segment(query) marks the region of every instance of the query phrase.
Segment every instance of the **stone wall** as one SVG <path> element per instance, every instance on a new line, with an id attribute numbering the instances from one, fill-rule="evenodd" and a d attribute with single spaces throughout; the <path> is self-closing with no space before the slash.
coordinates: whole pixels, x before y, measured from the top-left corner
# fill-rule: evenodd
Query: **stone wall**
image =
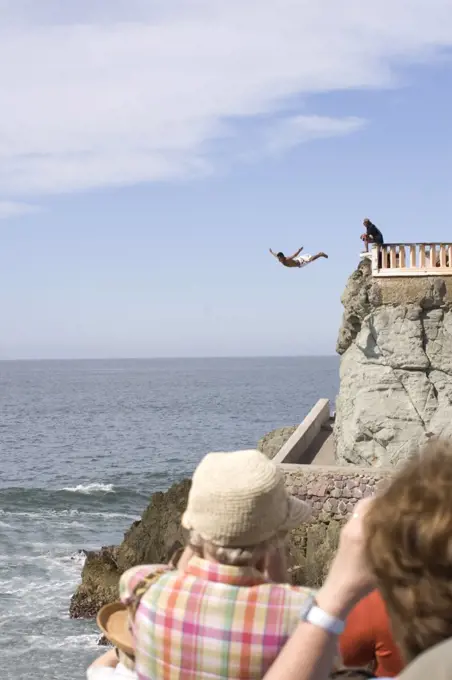
<path id="1" fill-rule="evenodd" d="M 377 277 L 373 279 L 373 284 L 378 291 L 379 303 L 383 305 L 417 304 L 426 301 L 432 305 L 438 301 L 444 304 L 452 304 L 452 277 L 441 277 L 429 276 L 419 277 L 414 276 L 412 277 Z"/>
<path id="2" fill-rule="evenodd" d="M 336 466 L 281 465 L 286 477 L 286 485 L 292 494 L 310 503 L 313 508 L 312 522 L 318 521 L 345 520 L 352 511 L 354 506 L 359 499 L 372 496 L 384 487 L 394 470 L 387 468 L 378 469 L 353 466 L 342 467 Z"/>
<path id="3" fill-rule="evenodd" d="M 291 532 L 289 543 L 289 562 L 292 582 L 301 585 L 308 585 L 315 588 L 322 584 L 338 546 L 341 528 L 358 500 L 378 492 L 387 482 L 394 470 L 388 469 L 372 469 L 353 466 L 344 467 L 305 465 L 280 465 L 286 477 L 286 485 L 292 494 L 310 503 L 313 509 L 311 520 Z"/>

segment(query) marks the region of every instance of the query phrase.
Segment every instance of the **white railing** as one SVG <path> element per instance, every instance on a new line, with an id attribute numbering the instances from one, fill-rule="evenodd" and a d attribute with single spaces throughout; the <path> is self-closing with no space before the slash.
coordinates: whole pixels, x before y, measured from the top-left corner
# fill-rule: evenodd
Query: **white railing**
<path id="1" fill-rule="evenodd" d="M 452 243 L 406 243 L 404 244 L 388 244 L 372 247 L 372 270 L 373 276 L 381 277 L 410 276 L 452 276 Z"/>

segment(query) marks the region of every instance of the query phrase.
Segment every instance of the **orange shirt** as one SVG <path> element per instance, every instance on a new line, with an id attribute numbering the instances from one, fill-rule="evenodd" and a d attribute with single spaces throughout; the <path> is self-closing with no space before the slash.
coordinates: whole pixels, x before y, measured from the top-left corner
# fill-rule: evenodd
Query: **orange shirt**
<path id="1" fill-rule="evenodd" d="M 395 677 L 402 671 L 404 664 L 391 633 L 389 618 L 382 597 L 376 589 L 369 595 L 361 600 L 351 612 L 347 618 L 344 632 L 340 639 L 340 649 L 344 666 L 366 666 L 374 661 L 378 663 L 374 674 L 378 677 Z"/>

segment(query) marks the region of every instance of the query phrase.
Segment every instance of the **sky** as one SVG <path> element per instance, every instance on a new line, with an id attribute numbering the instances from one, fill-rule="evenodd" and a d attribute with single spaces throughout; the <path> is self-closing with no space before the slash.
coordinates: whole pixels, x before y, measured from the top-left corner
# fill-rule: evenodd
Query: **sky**
<path id="1" fill-rule="evenodd" d="M 54 0 L 0 0 L 0 359 L 304 355 L 333 354 L 342 313 L 340 298 L 348 277 L 360 261 L 362 219 L 367 216 L 380 227 L 387 242 L 452 241 L 452 0 L 340 0 Z M 301 246 L 310 254 L 324 250 L 330 256 L 301 270 L 283 268 L 268 252 L 270 247 L 290 254 Z"/>

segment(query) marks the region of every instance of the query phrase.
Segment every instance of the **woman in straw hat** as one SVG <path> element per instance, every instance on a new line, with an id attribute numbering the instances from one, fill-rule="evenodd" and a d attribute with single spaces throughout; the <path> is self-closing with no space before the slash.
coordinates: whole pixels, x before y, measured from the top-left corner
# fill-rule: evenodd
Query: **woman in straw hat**
<path id="1" fill-rule="evenodd" d="M 229 453 L 210 453 L 202 460 L 194 474 L 187 507 L 181 522 L 188 533 L 188 545 L 178 569 L 155 576 L 136 604 L 136 596 L 146 566 L 129 570 L 120 578 L 120 593 L 123 604 L 134 609 L 132 622 L 135 650 L 135 667 L 139 680 L 261 679 L 298 623 L 300 611 L 312 595 L 309 589 L 288 585 L 284 539 L 289 531 L 308 519 L 311 510 L 306 503 L 287 494 L 282 473 L 275 464 L 259 451 L 240 451 Z"/>

